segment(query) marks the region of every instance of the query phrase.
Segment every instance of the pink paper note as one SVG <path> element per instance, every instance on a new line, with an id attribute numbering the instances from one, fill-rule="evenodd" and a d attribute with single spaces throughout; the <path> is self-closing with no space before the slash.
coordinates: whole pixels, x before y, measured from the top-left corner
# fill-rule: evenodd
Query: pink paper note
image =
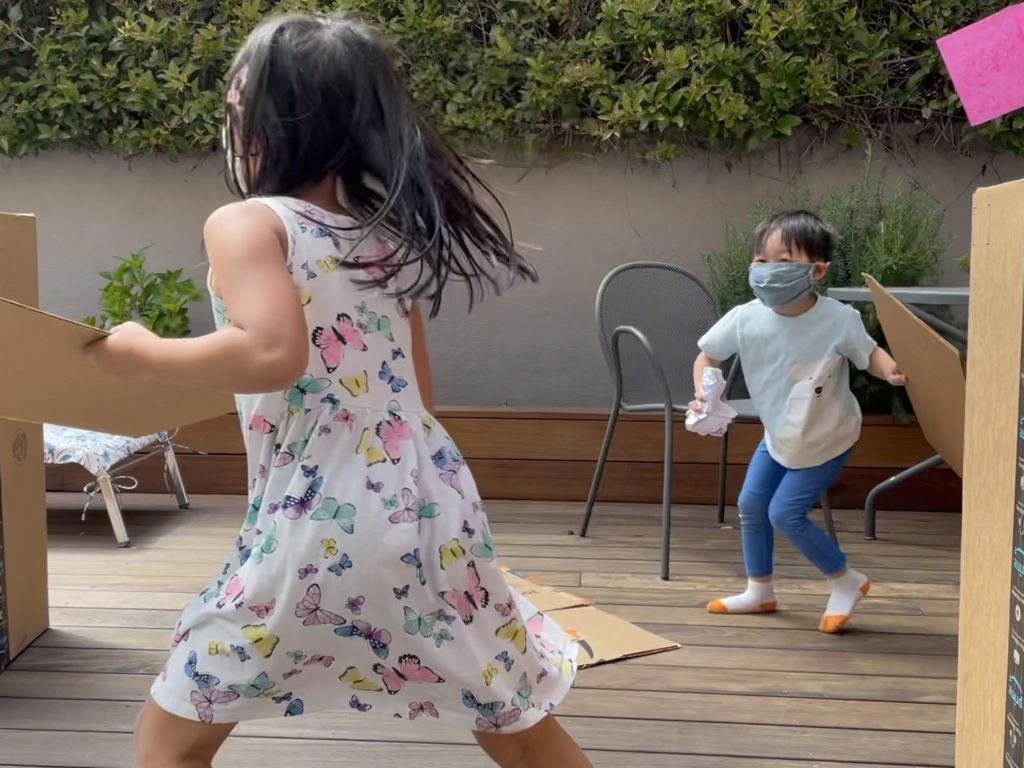
<path id="1" fill-rule="evenodd" d="M 997 118 L 1024 106 L 1024 3 L 1014 5 L 939 39 L 937 43 L 956 90 L 963 104 L 971 125 L 977 125 Z"/>

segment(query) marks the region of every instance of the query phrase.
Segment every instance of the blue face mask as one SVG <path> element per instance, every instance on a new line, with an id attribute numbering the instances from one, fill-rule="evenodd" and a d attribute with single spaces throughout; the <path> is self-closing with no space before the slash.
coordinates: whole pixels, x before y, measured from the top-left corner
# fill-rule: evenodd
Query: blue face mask
<path id="1" fill-rule="evenodd" d="M 777 263 L 758 263 L 751 266 L 749 272 L 749 283 L 756 297 L 769 308 L 782 308 L 796 303 L 814 290 L 813 264 L 775 262 Z"/>

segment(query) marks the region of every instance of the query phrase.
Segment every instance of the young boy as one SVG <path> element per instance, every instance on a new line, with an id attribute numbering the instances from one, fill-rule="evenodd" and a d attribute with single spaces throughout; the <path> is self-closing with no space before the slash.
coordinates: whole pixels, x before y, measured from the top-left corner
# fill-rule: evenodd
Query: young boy
<path id="1" fill-rule="evenodd" d="M 703 371 L 738 354 L 750 395 L 765 427 L 765 436 L 752 457 L 739 499 L 742 546 L 748 585 L 746 592 L 710 602 L 707 609 L 714 614 L 772 612 L 777 605 L 772 581 L 774 530 L 782 532 L 798 550 L 830 580 L 831 594 L 818 628 L 827 634 L 840 631 L 871 584 L 866 576 L 848 567 L 844 553 L 807 517 L 814 504 L 836 479 L 860 436 L 862 418 L 859 406 L 850 389 L 848 362 L 897 387 L 905 380 L 893 359 L 869 336 L 856 309 L 817 294 L 815 286 L 826 276 L 837 237 L 816 215 L 802 210 L 778 213 L 755 229 L 749 280 L 757 299 L 730 311 L 699 341 L 700 352 L 694 364 L 695 391 L 700 393 Z M 690 408 L 699 411 L 702 405 L 699 394 Z"/>

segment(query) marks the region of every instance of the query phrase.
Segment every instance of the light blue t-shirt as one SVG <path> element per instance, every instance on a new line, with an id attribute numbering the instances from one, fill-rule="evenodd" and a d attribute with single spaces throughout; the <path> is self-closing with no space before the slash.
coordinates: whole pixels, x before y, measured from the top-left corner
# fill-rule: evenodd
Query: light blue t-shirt
<path id="1" fill-rule="evenodd" d="M 713 359 L 724 361 L 738 354 L 751 398 L 765 427 L 767 447 L 771 456 L 786 468 L 795 469 L 814 467 L 836 458 L 854 446 L 860 436 L 862 413 L 849 385 L 849 361 L 859 369 L 865 370 L 877 345 L 865 329 L 859 311 L 845 304 L 820 296 L 812 309 L 797 317 L 784 317 L 756 300 L 732 309 L 699 340 L 699 348 Z"/>

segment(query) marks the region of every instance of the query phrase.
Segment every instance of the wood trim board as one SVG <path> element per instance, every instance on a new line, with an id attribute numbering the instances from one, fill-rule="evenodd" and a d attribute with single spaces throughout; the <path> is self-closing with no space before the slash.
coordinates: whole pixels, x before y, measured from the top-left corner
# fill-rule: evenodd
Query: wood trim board
<path id="1" fill-rule="evenodd" d="M 497 499 L 582 501 L 586 500 L 608 413 L 597 409 L 542 409 L 447 407 L 438 409 L 438 416 L 466 457 L 483 496 Z M 933 455 L 917 424 L 900 425 L 887 418 L 869 418 L 848 467 L 833 490 L 833 505 L 854 508 L 861 506 L 870 488 L 900 470 Z M 600 499 L 609 502 L 660 502 L 662 466 L 662 422 L 655 416 L 623 415 L 612 448 Z M 244 454 L 237 415 L 227 415 L 181 429 L 175 441 L 207 454 L 199 457 L 182 452 L 179 461 L 190 493 L 246 493 Z M 673 501 L 682 504 L 714 504 L 717 498 L 718 466 L 721 445 L 718 439 L 697 437 L 677 423 L 673 460 Z M 960 510 L 960 481 L 949 469 L 939 469 L 908 482 L 881 499 L 882 509 L 956 511 Z M 731 432 L 727 473 L 727 502 L 734 504 L 748 459 L 762 436 L 761 426 L 755 423 L 737 423 Z M 48 467 L 49 491 L 78 491 L 89 477 L 74 467 Z M 144 491 L 164 491 L 162 469 L 156 463 L 133 469 Z"/>

